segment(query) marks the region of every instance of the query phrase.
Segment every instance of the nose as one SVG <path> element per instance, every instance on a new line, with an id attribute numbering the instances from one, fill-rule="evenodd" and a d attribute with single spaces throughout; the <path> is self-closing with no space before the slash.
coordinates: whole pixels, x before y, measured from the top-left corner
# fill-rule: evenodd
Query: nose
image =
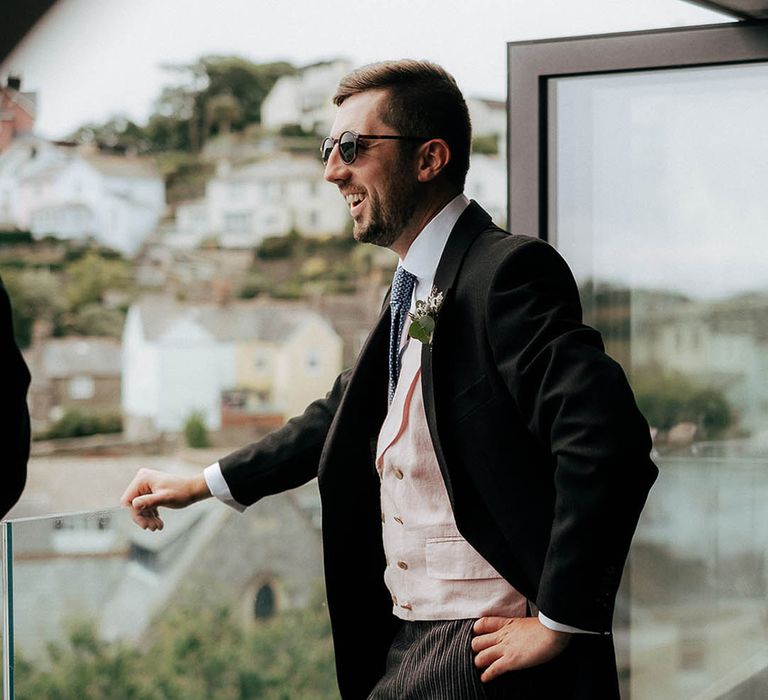
<path id="1" fill-rule="evenodd" d="M 348 164 L 344 163 L 340 156 L 338 143 L 336 143 L 331 151 L 329 158 L 325 166 L 324 179 L 329 182 L 338 184 L 350 178 L 350 169 Z"/>

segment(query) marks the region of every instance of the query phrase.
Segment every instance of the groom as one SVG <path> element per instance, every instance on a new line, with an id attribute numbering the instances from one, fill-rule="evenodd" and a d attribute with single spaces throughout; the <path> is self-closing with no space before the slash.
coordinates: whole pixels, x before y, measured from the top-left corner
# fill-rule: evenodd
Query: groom
<path id="1" fill-rule="evenodd" d="M 496 227 L 480 206 L 462 194 L 469 161 L 471 130 L 466 104 L 453 78 L 436 64 L 405 60 L 364 66 L 342 79 L 334 100 L 339 109 L 330 136 L 322 144 L 326 180 L 336 185 L 350 209 L 356 240 L 388 247 L 401 258 L 386 307 L 353 368 L 341 374 L 329 394 L 265 439 L 234 452 L 191 479 L 142 469 L 122 497 L 138 524 L 151 530 L 163 527 L 157 506 L 181 507 L 212 494 L 240 510 L 267 495 L 298 486 L 317 475 L 323 506 L 323 534 L 326 583 L 341 693 L 347 699 L 618 698 L 611 626 L 615 595 L 637 520 L 657 471 L 649 458 L 650 438 L 621 368 L 604 353 L 599 333 L 583 324 L 577 289 L 569 269 L 553 248 L 537 239 L 509 234 Z"/>

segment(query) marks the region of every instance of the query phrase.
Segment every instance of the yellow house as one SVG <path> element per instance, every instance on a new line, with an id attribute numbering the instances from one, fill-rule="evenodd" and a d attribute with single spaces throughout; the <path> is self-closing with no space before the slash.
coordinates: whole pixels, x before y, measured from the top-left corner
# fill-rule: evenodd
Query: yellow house
<path id="1" fill-rule="evenodd" d="M 235 351 L 236 362 L 235 393 L 242 409 L 249 413 L 273 413 L 287 419 L 301 413 L 311 401 L 325 395 L 342 367 L 342 340 L 327 321 L 315 312 L 297 306 L 265 305 L 259 309 L 259 322 L 251 337 L 237 341 Z"/>

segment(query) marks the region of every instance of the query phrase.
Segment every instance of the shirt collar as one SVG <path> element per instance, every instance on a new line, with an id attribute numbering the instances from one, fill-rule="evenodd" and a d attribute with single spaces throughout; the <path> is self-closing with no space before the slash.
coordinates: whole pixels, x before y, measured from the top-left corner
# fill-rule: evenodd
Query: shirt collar
<path id="1" fill-rule="evenodd" d="M 400 263 L 407 271 L 415 275 L 421 283 L 433 280 L 440 259 L 450 234 L 460 216 L 469 204 L 469 199 L 463 194 L 459 194 L 453 199 L 424 227 L 411 244 L 405 256 Z"/>

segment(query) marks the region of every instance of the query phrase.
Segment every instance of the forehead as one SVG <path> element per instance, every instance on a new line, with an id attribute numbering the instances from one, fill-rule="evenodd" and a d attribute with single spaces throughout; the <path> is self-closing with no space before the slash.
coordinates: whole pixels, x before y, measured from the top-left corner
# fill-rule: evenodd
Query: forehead
<path id="1" fill-rule="evenodd" d="M 377 133 L 384 125 L 380 117 L 382 104 L 387 98 L 387 90 L 378 89 L 367 91 L 353 95 L 345 100 L 339 107 L 333 125 L 331 135 L 336 137 L 345 130 L 350 130 L 359 133 Z"/>

